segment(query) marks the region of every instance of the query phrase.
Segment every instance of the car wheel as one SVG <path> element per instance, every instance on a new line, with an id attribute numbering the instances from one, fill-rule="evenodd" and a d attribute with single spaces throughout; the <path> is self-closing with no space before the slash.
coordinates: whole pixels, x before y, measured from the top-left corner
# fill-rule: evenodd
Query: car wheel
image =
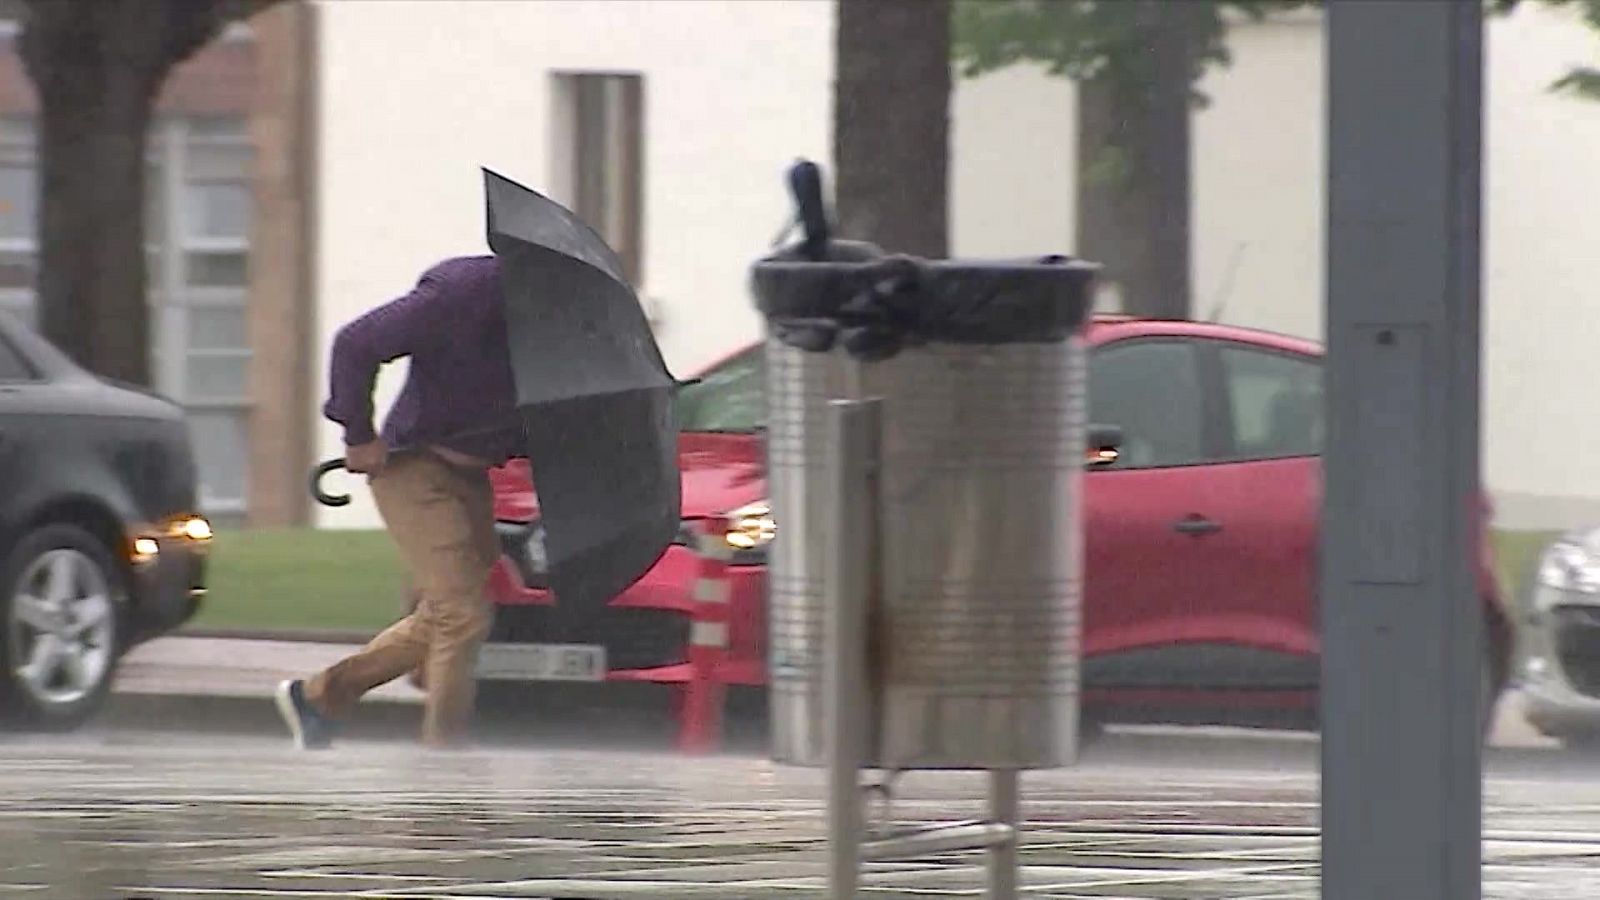
<path id="1" fill-rule="evenodd" d="M 0 645 L 0 712 L 25 727 L 64 731 L 78 726 L 99 708 L 109 692 L 122 647 L 122 627 L 127 595 L 123 575 L 107 548 L 91 534 L 70 525 L 51 525 L 32 532 L 15 546 L 5 564 L 0 599 L 4 606 L 4 633 Z"/>

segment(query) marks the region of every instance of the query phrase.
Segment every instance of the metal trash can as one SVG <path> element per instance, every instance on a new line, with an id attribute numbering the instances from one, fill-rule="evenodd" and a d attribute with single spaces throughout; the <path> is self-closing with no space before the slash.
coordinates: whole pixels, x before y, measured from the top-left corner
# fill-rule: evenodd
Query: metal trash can
<path id="1" fill-rule="evenodd" d="M 769 653 L 773 757 L 784 764 L 827 765 L 822 672 L 826 559 L 831 519 L 825 455 L 830 400 L 881 398 L 883 411 L 875 589 L 869 602 L 866 767 L 882 769 L 1031 769 L 1067 765 L 1076 756 L 1082 548 L 1080 508 L 1087 410 L 1083 328 L 1095 266 L 1065 257 L 1010 261 L 928 261 L 883 255 L 867 245 L 834 243 L 822 262 L 782 253 L 755 263 L 751 286 L 767 322 L 768 480 L 776 533 L 769 558 Z"/>

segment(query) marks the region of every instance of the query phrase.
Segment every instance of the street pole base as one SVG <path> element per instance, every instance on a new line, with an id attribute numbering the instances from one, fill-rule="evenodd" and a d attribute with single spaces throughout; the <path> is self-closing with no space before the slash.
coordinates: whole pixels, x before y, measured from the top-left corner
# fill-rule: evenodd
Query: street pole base
<path id="1" fill-rule="evenodd" d="M 980 850 L 986 851 L 987 897 L 991 900 L 1014 900 L 1018 895 L 1020 838 L 1018 792 L 1018 773 L 1013 770 L 990 770 L 990 819 L 900 829 L 881 837 L 867 839 L 863 810 L 846 811 L 835 804 L 830 810 L 831 822 L 845 826 L 831 830 L 829 841 L 830 873 L 830 896 L 838 900 L 852 899 L 859 884 L 860 866 L 863 862 L 907 860 L 934 854 Z"/>
<path id="2" fill-rule="evenodd" d="M 1014 842 L 1017 837 L 1017 830 L 1008 823 L 976 821 L 931 826 L 923 829 L 906 829 L 892 835 L 862 843 L 861 855 L 862 861 L 888 861 L 913 858 L 927 854 L 987 849 Z"/>

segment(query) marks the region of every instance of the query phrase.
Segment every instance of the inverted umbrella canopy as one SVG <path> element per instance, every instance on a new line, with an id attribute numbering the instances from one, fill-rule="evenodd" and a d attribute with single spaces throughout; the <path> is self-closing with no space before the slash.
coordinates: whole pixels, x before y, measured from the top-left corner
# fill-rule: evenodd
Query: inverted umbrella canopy
<path id="1" fill-rule="evenodd" d="M 612 249 L 571 211 L 534 191 L 485 169 L 488 244 L 500 260 L 511 363 L 544 529 L 550 586 L 566 621 L 601 606 L 641 577 L 664 553 L 679 529 L 681 494 L 673 400 L 677 382 L 670 376 L 638 299 Z"/>
<path id="2" fill-rule="evenodd" d="M 679 528 L 681 499 L 672 401 L 679 383 L 669 375 L 641 307 L 611 248 L 574 214 L 556 202 L 485 169 L 489 246 L 500 259 L 509 352 L 528 457 L 541 507 L 540 528 L 547 583 L 557 600 L 550 622 L 558 640 L 648 571 L 671 544 Z M 350 497 L 323 492 L 321 478 L 346 466 L 341 457 L 321 463 L 312 473 L 311 492 L 323 505 L 345 506 Z"/>

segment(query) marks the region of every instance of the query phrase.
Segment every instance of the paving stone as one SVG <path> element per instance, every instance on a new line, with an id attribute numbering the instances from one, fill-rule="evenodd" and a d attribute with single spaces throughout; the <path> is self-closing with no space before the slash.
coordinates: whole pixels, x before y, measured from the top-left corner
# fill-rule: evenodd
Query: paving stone
<path id="1" fill-rule="evenodd" d="M 184 740 L 35 739 L 3 741 L 0 765 L 0 895 L 88 900 L 148 897 L 587 898 L 817 898 L 823 895 L 822 774 L 748 758 L 687 759 L 662 755 L 495 749 L 456 755 L 430 754 L 399 743 L 351 743 L 327 754 L 298 754 L 259 738 Z M 1028 775 L 1023 784 L 1027 824 L 1021 854 L 1027 896 L 1042 898 L 1144 898 L 1148 900 L 1281 900 L 1317 896 L 1317 780 L 1311 768 L 1214 767 L 1177 755 L 1165 764 L 1092 761 L 1076 768 Z M 1486 789 L 1485 896 L 1491 900 L 1600 897 L 1600 780 L 1589 774 L 1524 772 L 1490 779 Z M 959 853 L 867 866 L 861 897 L 981 897 L 981 854 Z M 983 779 L 969 774 L 912 773 L 904 778 L 891 810 L 900 825 L 968 819 L 982 809 Z"/>

